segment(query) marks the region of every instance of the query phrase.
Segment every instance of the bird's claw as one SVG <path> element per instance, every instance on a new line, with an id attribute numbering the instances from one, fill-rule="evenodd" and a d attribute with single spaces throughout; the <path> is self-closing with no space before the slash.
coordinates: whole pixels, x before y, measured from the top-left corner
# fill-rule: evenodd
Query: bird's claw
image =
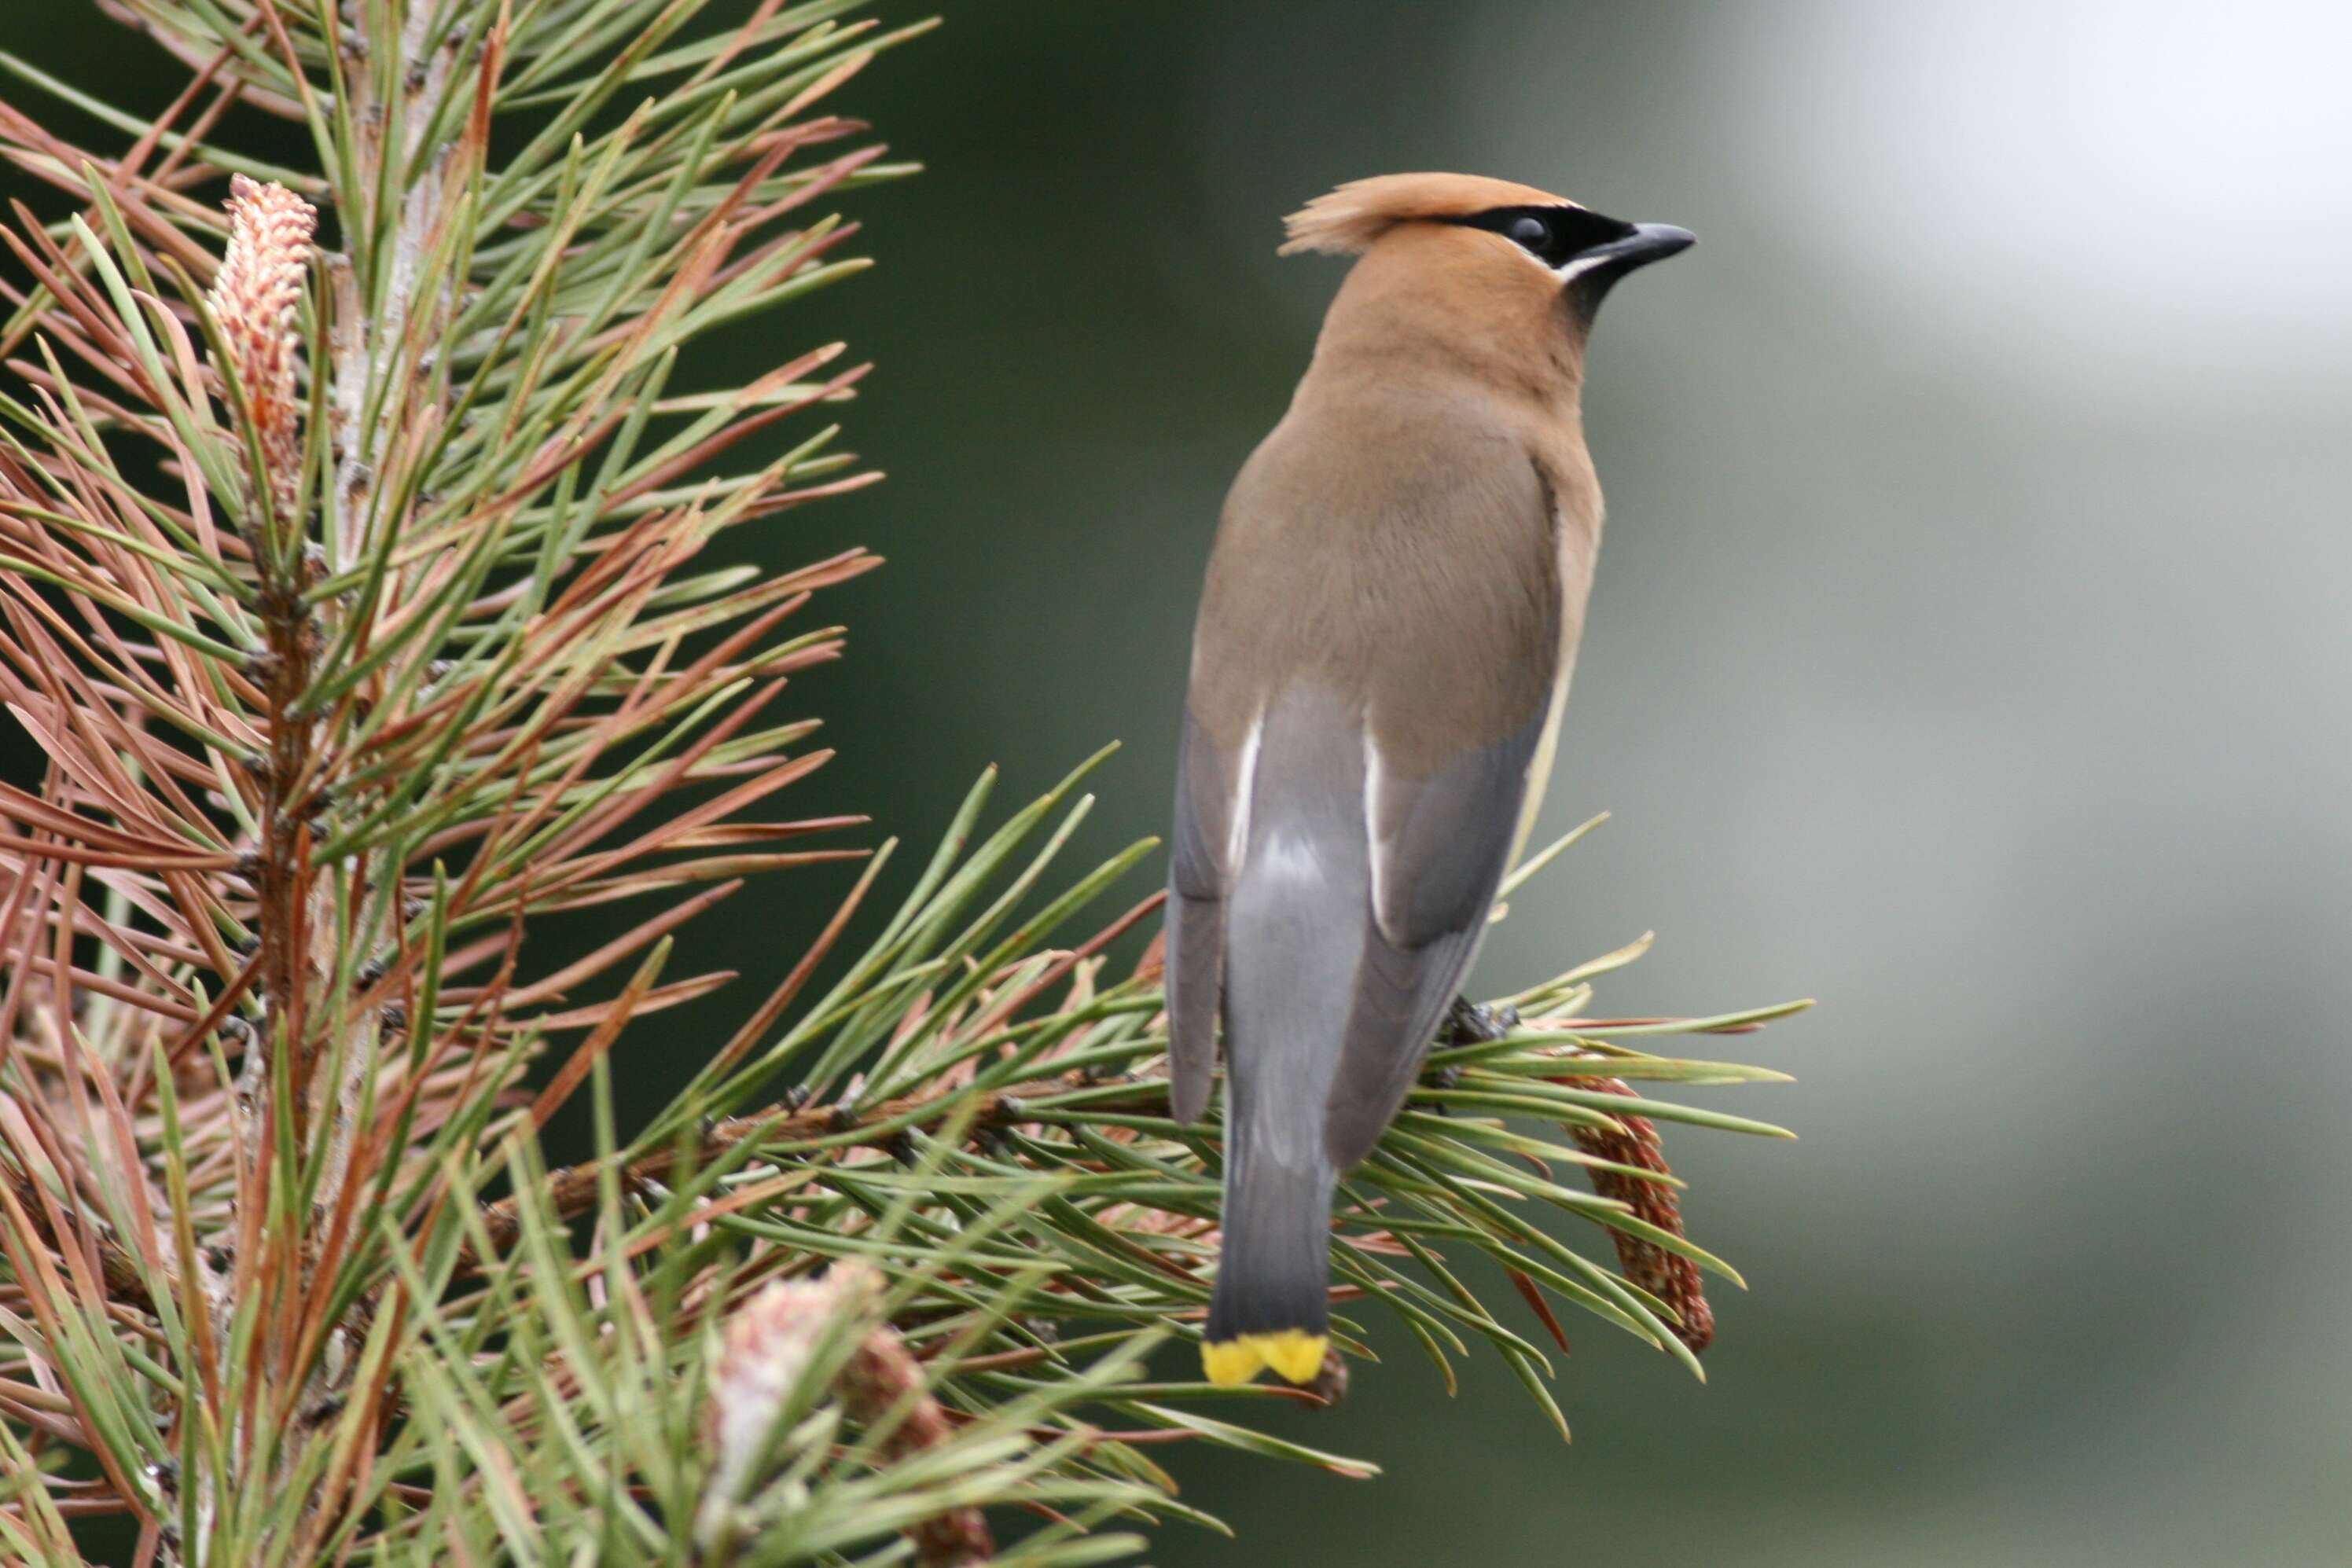
<path id="1" fill-rule="evenodd" d="M 1494 1042 L 1503 1039 L 1521 1023 L 1517 1009 L 1507 1004 L 1492 1006 L 1470 1002 L 1466 998 L 1458 998 L 1450 1009 L 1442 1035 L 1443 1043 L 1454 1046 Z"/>
<path id="2" fill-rule="evenodd" d="M 1465 998 L 1457 998 L 1449 1010 L 1436 1042 L 1441 1048 L 1491 1042 L 1504 1039 L 1520 1022 L 1517 1009 L 1508 1006 L 1489 1006 L 1473 1003 Z M 1460 1067 L 1449 1064 L 1423 1072 L 1422 1086 L 1443 1091 L 1458 1087 L 1462 1077 Z M 1441 1114 L 1450 1113 L 1448 1107 L 1442 1103 L 1433 1107 Z"/>

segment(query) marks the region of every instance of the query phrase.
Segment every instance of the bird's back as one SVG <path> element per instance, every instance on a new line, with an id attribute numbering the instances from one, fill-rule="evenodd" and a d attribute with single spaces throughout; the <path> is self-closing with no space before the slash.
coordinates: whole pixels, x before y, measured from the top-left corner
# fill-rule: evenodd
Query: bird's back
<path id="1" fill-rule="evenodd" d="M 1278 687 L 1313 684 L 1363 709 L 1392 766 L 1417 772 L 1466 747 L 1492 743 L 1549 697 L 1559 612 L 1550 483 L 1515 431 L 1498 430 L 1467 391 L 1411 384 L 1302 398 L 1242 468 L 1224 506 L 1196 629 L 1191 712 L 1221 747 L 1239 747 L 1252 718 Z"/>

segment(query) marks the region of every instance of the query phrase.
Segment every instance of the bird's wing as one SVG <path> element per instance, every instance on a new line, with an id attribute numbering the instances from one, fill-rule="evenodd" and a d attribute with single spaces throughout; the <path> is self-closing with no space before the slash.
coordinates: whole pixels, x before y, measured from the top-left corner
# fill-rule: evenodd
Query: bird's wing
<path id="1" fill-rule="evenodd" d="M 1497 742 L 1457 755 L 1423 780 L 1402 779 L 1384 767 L 1376 745 L 1368 748 L 1365 803 L 1371 854 L 1370 906 L 1364 923 L 1354 995 L 1328 1101 L 1325 1134 L 1327 1152 L 1343 1170 L 1361 1161 L 1371 1150 L 1417 1076 L 1425 1051 L 1475 957 L 1510 854 L 1546 719 L 1545 710 Z"/>
<path id="2" fill-rule="evenodd" d="M 1192 1123 L 1205 1109 L 1213 1076 L 1223 965 L 1225 872 L 1234 791 L 1215 744 L 1187 712 L 1180 738 L 1164 950 L 1172 1114 L 1179 1123 Z"/>
<path id="3" fill-rule="evenodd" d="M 1174 1105 L 1181 1116 L 1205 1102 L 1221 1004 L 1230 1074 L 1261 1111 L 1320 1139 L 1343 1166 L 1361 1159 L 1396 1109 L 1475 949 L 1516 833 L 1562 663 L 1564 620 L 1580 616 L 1582 580 L 1564 591 L 1559 517 L 1551 488 L 1525 451 L 1450 406 L 1401 394 L 1343 423 L 1293 412 L 1246 465 L 1226 506 L 1199 621 L 1178 797 L 1168 961 Z"/>

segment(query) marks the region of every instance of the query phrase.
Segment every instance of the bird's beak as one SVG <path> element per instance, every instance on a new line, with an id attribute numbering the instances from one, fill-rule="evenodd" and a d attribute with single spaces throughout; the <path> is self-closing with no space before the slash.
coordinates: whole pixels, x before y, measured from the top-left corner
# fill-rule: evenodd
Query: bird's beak
<path id="1" fill-rule="evenodd" d="M 1615 283 L 1632 271 L 1685 250 L 1696 243 L 1695 234 L 1673 225 L 1634 223 L 1624 236 L 1581 253 L 1564 271 L 1567 296 L 1579 314 L 1589 321 Z"/>
<path id="2" fill-rule="evenodd" d="M 1586 252 L 1579 257 L 1578 276 L 1599 272 L 1615 277 L 1679 253 L 1696 243 L 1696 236 L 1688 230 L 1670 225 L 1644 223 L 1633 225 L 1630 235 Z"/>

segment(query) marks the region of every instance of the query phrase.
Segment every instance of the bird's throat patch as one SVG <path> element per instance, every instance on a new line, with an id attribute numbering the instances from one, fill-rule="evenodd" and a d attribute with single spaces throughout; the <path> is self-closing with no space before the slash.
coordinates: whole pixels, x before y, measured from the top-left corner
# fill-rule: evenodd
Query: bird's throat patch
<path id="1" fill-rule="evenodd" d="M 1203 1343 L 1202 1356 L 1203 1368 L 1211 1383 L 1228 1385 L 1248 1382 L 1261 1367 L 1271 1367 L 1279 1376 L 1295 1385 L 1307 1385 L 1319 1375 L 1326 1354 L 1327 1337 L 1294 1328 L 1267 1333 L 1243 1334 L 1233 1340 Z"/>

